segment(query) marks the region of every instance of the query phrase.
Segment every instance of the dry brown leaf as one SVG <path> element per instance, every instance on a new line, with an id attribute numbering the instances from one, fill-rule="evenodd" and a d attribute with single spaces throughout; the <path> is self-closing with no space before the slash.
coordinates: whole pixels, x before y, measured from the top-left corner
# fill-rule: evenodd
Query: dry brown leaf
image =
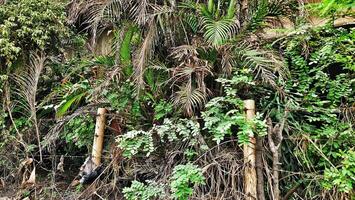
<path id="1" fill-rule="evenodd" d="M 5 183 L 3 179 L 1 177 L 0 180 L 0 189 L 6 188 L 5 187 Z"/>
<path id="2" fill-rule="evenodd" d="M 35 173 L 36 169 L 34 166 L 34 169 L 33 169 L 29 178 L 26 182 L 26 184 L 35 184 L 36 182 L 36 178 L 35 180 L 36 176 L 36 171 Z"/>
<path id="3" fill-rule="evenodd" d="M 32 158 L 28 158 L 26 159 L 20 163 L 19 169 L 18 170 L 18 174 L 21 174 L 22 169 L 26 166 L 31 164 L 32 162 L 33 164 L 33 159 Z"/>

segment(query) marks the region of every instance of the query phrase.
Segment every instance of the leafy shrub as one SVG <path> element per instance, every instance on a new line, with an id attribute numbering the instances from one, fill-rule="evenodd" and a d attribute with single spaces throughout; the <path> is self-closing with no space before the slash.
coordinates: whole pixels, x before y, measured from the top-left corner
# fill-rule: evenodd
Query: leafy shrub
<path id="1" fill-rule="evenodd" d="M 28 50 L 41 49 L 43 50 L 49 47 L 55 47 L 55 44 L 60 44 L 60 41 L 67 36 L 70 32 L 68 28 L 65 24 L 66 16 L 65 18 L 64 4 L 48 0 L 11 0 L 0 6 L 0 57 L 5 58 L 7 65 L 11 64 L 24 49 Z"/>
<path id="2" fill-rule="evenodd" d="M 243 101 L 237 96 L 237 88 L 240 87 L 240 84 L 245 85 L 254 85 L 254 83 L 250 76 L 247 76 L 243 74 L 235 73 L 231 79 L 218 79 L 219 83 L 221 81 L 225 91 L 225 96 L 221 97 L 217 97 L 210 100 L 206 105 L 206 110 L 202 114 L 205 124 L 205 129 L 209 130 L 213 136 L 213 140 L 219 143 L 224 139 L 226 135 L 233 135 L 233 126 L 236 132 L 238 139 L 239 144 L 245 144 L 249 142 L 249 136 L 258 134 L 259 135 L 266 135 L 266 126 L 265 121 L 261 120 L 262 116 L 259 114 L 251 120 L 247 120 L 245 116 L 244 111 Z"/>
<path id="3" fill-rule="evenodd" d="M 152 134 L 156 132 L 160 137 L 160 141 L 165 143 L 169 142 L 180 141 L 187 142 L 187 146 L 190 147 L 196 144 L 197 140 L 195 139 L 200 132 L 200 128 L 199 124 L 195 121 L 186 119 L 180 119 L 175 121 L 168 119 L 164 119 L 164 123 L 161 125 L 156 125 L 148 131 L 138 130 L 133 130 L 126 133 L 117 137 L 118 148 L 119 147 L 124 150 L 123 156 L 131 158 L 139 153 L 144 153 L 147 157 L 157 148 L 154 146 Z"/>
<path id="4" fill-rule="evenodd" d="M 303 166 L 311 166 L 314 170 L 324 172 L 325 181 L 323 185 L 326 189 L 332 189 L 336 187 L 341 191 L 347 192 L 354 182 L 348 178 L 353 175 L 353 166 L 347 162 L 353 160 L 353 155 L 352 151 L 355 139 L 353 128 L 353 115 L 346 110 L 352 108 L 355 102 L 354 95 L 354 83 L 353 76 L 355 69 L 354 54 L 355 46 L 353 42 L 355 38 L 355 30 L 336 29 L 329 27 L 322 27 L 306 31 L 300 31 L 296 34 L 291 36 L 282 44 L 286 51 L 285 55 L 292 73 L 292 79 L 288 79 L 284 89 L 291 95 L 293 100 L 297 106 L 298 112 L 292 112 L 293 120 L 289 123 L 293 123 L 294 129 L 293 136 L 307 137 L 307 140 L 316 141 L 310 145 L 303 143 L 305 149 L 299 149 L 299 151 L 294 151 Z M 348 152 L 348 156 L 344 156 L 344 152 Z M 333 166 L 343 166 L 336 168 Z"/>
<path id="5" fill-rule="evenodd" d="M 95 125 L 93 119 L 89 116 L 84 116 L 82 117 L 78 117 L 71 120 L 64 126 L 64 130 L 61 137 L 68 143 L 73 145 L 79 148 L 85 147 L 89 150 L 92 144 L 92 139 L 95 129 Z"/>
<path id="6" fill-rule="evenodd" d="M 185 165 L 178 165 L 174 167 L 170 185 L 172 193 L 172 195 L 175 199 L 182 200 L 187 200 L 189 196 L 193 194 L 193 187 L 196 185 L 201 185 L 205 184 L 205 179 L 202 173 L 202 170 L 196 165 L 194 165 L 190 163 L 189 163 Z"/>
<path id="7" fill-rule="evenodd" d="M 324 173 L 324 177 L 323 186 L 328 189 L 335 187 L 339 188 L 339 191 L 348 193 L 352 191 L 353 191 L 355 182 L 354 178 L 355 176 L 355 151 L 350 150 L 349 152 L 345 152 L 341 154 L 342 159 L 341 166 L 342 167 L 337 168 L 333 167 L 329 169 L 326 169 Z"/>
<path id="8" fill-rule="evenodd" d="M 194 145 L 196 141 L 194 139 L 200 132 L 200 126 L 196 121 L 187 119 L 181 119 L 174 121 L 170 119 L 166 118 L 163 123 L 162 125 L 158 125 L 153 128 L 157 133 L 160 137 L 162 141 L 167 141 L 172 142 L 177 140 L 182 141 L 186 141 L 190 140 L 190 145 Z"/>

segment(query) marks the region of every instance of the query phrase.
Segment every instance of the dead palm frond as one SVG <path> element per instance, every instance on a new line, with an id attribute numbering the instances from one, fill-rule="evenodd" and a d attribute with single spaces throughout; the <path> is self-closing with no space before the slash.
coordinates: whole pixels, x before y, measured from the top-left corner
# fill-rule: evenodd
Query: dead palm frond
<path id="1" fill-rule="evenodd" d="M 148 19 L 148 14 L 149 4 L 148 0 L 138 0 L 140 1 L 136 1 L 131 8 L 131 16 L 137 24 L 143 26 L 147 23 Z"/>
<path id="2" fill-rule="evenodd" d="M 157 39 L 157 29 L 155 21 L 152 18 L 149 23 L 149 29 L 145 38 L 140 48 L 139 47 L 139 52 L 135 58 L 134 61 L 134 68 L 135 66 L 134 74 L 134 78 L 137 85 L 137 87 L 138 91 L 144 88 L 144 73 L 146 65 L 148 61 L 151 57 L 154 51 L 154 47 L 156 43 Z"/>
<path id="3" fill-rule="evenodd" d="M 183 24 L 181 16 L 177 11 L 176 7 L 173 6 L 173 4 L 169 5 L 162 5 L 152 4 L 151 6 L 152 10 L 152 14 L 150 14 L 150 19 L 154 18 L 155 19 L 158 26 L 159 30 L 161 33 L 161 40 L 164 42 L 160 43 L 164 45 L 167 47 L 176 46 L 176 43 L 179 42 L 179 36 L 181 39 L 184 35 L 187 41 L 187 37 L 184 32 Z"/>
<path id="4" fill-rule="evenodd" d="M 74 0 L 69 5 L 69 13 L 68 20 L 71 25 L 77 22 L 81 22 L 85 27 L 85 29 L 90 30 L 92 34 L 92 46 L 94 47 L 96 40 L 96 38 L 102 34 L 104 30 L 108 27 L 112 26 L 126 16 L 124 16 L 125 12 L 123 11 L 130 5 L 130 1 L 126 0 L 90 0 L 86 1 Z"/>
<path id="5" fill-rule="evenodd" d="M 196 46 L 190 45 L 183 45 L 172 49 L 171 57 L 176 61 L 178 65 L 172 69 L 172 73 L 171 77 L 172 87 L 177 84 L 178 90 L 173 97 L 175 106 L 182 108 L 182 109 L 186 115 L 191 116 L 197 108 L 201 108 L 205 103 L 207 99 L 209 92 L 208 88 L 206 86 L 205 79 L 208 75 L 212 75 L 211 69 L 211 65 L 207 61 L 200 58 Z"/>
<path id="6" fill-rule="evenodd" d="M 233 67 L 235 67 L 237 65 L 233 50 L 232 51 L 233 47 L 229 45 L 225 45 L 218 48 L 218 50 L 220 55 L 222 55 L 221 58 L 221 69 L 222 73 L 226 74 L 227 75 L 231 75 L 232 73 Z"/>
<path id="7" fill-rule="evenodd" d="M 40 132 L 37 121 L 37 114 L 36 116 L 37 108 L 37 104 L 36 97 L 38 86 L 39 79 L 42 71 L 46 64 L 46 55 L 42 52 L 40 53 L 35 53 L 31 54 L 30 59 L 30 64 L 24 69 L 22 73 L 13 76 L 16 85 L 17 85 L 16 93 L 20 98 L 24 100 L 24 102 L 19 102 L 19 103 L 28 115 L 29 120 L 31 120 L 35 128 L 40 156 L 41 163 L 42 161 L 42 152 L 40 136 Z"/>
<path id="8" fill-rule="evenodd" d="M 180 86 L 178 91 L 174 94 L 173 98 L 173 102 L 176 107 L 182 109 L 186 116 L 192 116 L 195 112 L 197 110 L 202 108 L 203 106 L 207 101 L 207 99 L 206 92 L 201 90 L 200 88 L 193 88 L 188 82 L 186 85 Z"/>

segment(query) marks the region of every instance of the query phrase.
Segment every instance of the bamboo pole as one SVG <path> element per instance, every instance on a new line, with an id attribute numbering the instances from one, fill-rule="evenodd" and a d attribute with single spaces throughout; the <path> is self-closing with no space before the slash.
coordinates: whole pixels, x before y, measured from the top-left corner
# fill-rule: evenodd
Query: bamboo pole
<path id="1" fill-rule="evenodd" d="M 92 159 L 94 163 L 98 166 L 101 164 L 101 159 L 103 147 L 104 135 L 105 126 L 106 118 L 105 116 L 106 110 L 105 108 L 98 108 L 98 110 L 96 120 L 95 134 L 94 139 L 92 153 Z"/>
<path id="2" fill-rule="evenodd" d="M 250 140 L 249 144 L 245 144 L 243 147 L 244 161 L 245 168 L 244 169 L 244 188 L 246 196 L 246 200 L 253 200 L 257 199 L 257 185 L 256 170 L 255 166 L 256 154 L 256 150 L 255 145 L 256 141 L 254 135 L 249 135 L 249 140 Z M 244 106 L 247 120 L 252 120 L 255 116 L 255 101 L 253 100 L 245 100 L 244 102 Z"/>

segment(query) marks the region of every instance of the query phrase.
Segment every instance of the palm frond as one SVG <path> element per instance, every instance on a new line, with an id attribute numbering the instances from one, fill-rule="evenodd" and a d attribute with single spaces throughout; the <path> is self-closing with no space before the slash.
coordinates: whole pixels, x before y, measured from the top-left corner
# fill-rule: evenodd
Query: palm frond
<path id="1" fill-rule="evenodd" d="M 262 0 L 257 2 L 257 5 L 255 10 L 251 13 L 251 18 L 247 28 L 250 30 L 255 30 L 260 27 L 262 26 L 263 22 L 267 21 L 271 21 L 270 20 L 266 20 L 272 18 L 273 22 L 280 17 L 289 15 L 291 15 L 287 13 L 294 13 L 295 9 L 291 10 L 292 4 L 296 1 L 292 0 Z"/>
<path id="2" fill-rule="evenodd" d="M 225 19 L 215 20 L 205 17 L 203 17 L 203 28 L 205 31 L 204 36 L 205 40 L 214 46 L 217 46 L 222 44 L 227 40 L 231 38 L 238 30 L 238 26 L 234 19 L 230 19 L 226 18 Z"/>
<path id="3" fill-rule="evenodd" d="M 134 80 L 135 80 L 138 91 L 140 91 L 144 86 L 144 72 L 146 65 L 148 61 L 151 57 L 153 52 L 154 52 L 154 48 L 157 38 L 157 29 L 155 21 L 152 19 L 149 24 L 149 29 L 147 34 L 144 40 L 134 61 Z"/>
<path id="4" fill-rule="evenodd" d="M 226 45 L 219 48 L 218 49 L 220 55 L 222 55 L 221 62 L 221 67 L 222 73 L 229 75 L 232 73 L 233 67 L 237 65 L 236 60 L 234 56 L 233 48 L 231 47 L 232 46 Z"/>
<path id="5" fill-rule="evenodd" d="M 175 106 L 175 107 L 180 108 L 182 109 L 186 116 L 192 116 L 195 112 L 198 109 L 203 107 L 207 101 L 207 93 L 198 88 L 192 88 L 190 84 L 187 83 L 186 85 L 179 87 L 179 90 L 174 94 L 173 98 L 173 102 Z"/>
<path id="6" fill-rule="evenodd" d="M 192 14 L 193 13 L 189 13 L 185 15 L 184 20 L 189 26 L 194 33 L 196 33 L 198 30 L 199 25 L 200 27 L 199 21 L 196 15 Z"/>
<path id="7" fill-rule="evenodd" d="M 202 107 L 206 102 L 209 92 L 208 88 L 207 88 L 205 83 L 205 79 L 208 75 L 212 75 L 211 66 L 208 62 L 209 61 L 199 58 L 199 54 L 196 46 L 190 45 L 183 45 L 172 49 L 171 57 L 177 62 L 177 65 L 174 69 L 173 67 L 170 81 L 172 82 L 172 87 L 177 86 L 178 90 L 173 96 L 175 106 L 182 109 L 186 115 L 191 116 L 197 109 Z"/>
<path id="8" fill-rule="evenodd" d="M 17 86 L 16 90 L 16 94 L 20 96 L 25 101 L 27 105 L 25 108 L 27 108 L 29 112 L 30 113 L 29 118 L 31 118 L 35 117 L 35 113 L 37 109 L 36 106 L 36 95 L 38 87 L 38 83 L 40 76 L 41 73 L 45 65 L 46 59 L 44 53 L 34 53 L 30 55 L 30 63 L 23 71 L 18 74 L 14 75 L 14 80 Z"/>
<path id="9" fill-rule="evenodd" d="M 130 11 L 132 17 L 136 23 L 143 26 L 144 25 L 148 22 L 149 17 L 148 12 L 149 4 L 148 0 L 138 0 L 140 1 L 136 1 L 134 5 L 132 7 Z"/>
<path id="10" fill-rule="evenodd" d="M 240 44 L 236 46 L 235 51 L 236 58 L 239 63 L 238 64 L 251 69 L 255 72 L 255 77 L 256 79 L 260 78 L 263 82 L 277 89 L 277 79 L 281 80 L 285 80 L 289 75 L 288 69 L 281 60 L 281 58 L 273 54 L 273 53 L 258 49 L 254 49 L 250 46 L 246 44 Z"/>
<path id="11" fill-rule="evenodd" d="M 262 0 L 258 3 L 256 11 L 252 14 L 248 27 L 249 30 L 255 30 L 260 27 L 265 18 L 268 14 L 268 0 Z"/>
<path id="12" fill-rule="evenodd" d="M 42 162 L 42 150 L 41 145 L 40 134 L 38 125 L 37 120 L 37 104 L 36 97 L 38 86 L 39 79 L 42 71 L 46 64 L 46 59 L 45 53 L 41 52 L 39 53 L 34 53 L 30 55 L 30 64 L 24 69 L 22 73 L 13 76 L 14 81 L 17 86 L 15 93 L 25 101 L 23 108 L 29 113 L 29 120 L 31 120 L 35 128 L 39 150 L 40 155 L 40 159 Z"/>
<path id="13" fill-rule="evenodd" d="M 78 22 L 81 15 L 85 21 L 81 22 L 87 27 L 85 28 L 91 30 L 92 34 L 93 34 L 92 39 L 94 47 L 96 39 L 108 26 L 112 26 L 116 22 L 120 20 L 125 12 L 123 12 L 124 8 L 130 3 L 126 0 L 103 0 L 99 1 L 93 0 L 83 2 L 81 1 L 75 1 L 71 3 L 69 10 L 69 23 L 73 23 Z"/>
<path id="14" fill-rule="evenodd" d="M 182 15 L 178 11 L 178 10 L 174 4 L 173 2 L 171 5 L 161 5 L 153 4 L 151 5 L 152 11 L 152 15 L 151 13 L 149 17 L 150 19 L 154 18 L 161 34 L 161 37 L 162 41 L 160 44 L 164 45 L 166 47 L 176 46 L 176 42 L 178 41 L 185 36 L 186 40 L 188 38 L 187 37 L 183 23 Z"/>

